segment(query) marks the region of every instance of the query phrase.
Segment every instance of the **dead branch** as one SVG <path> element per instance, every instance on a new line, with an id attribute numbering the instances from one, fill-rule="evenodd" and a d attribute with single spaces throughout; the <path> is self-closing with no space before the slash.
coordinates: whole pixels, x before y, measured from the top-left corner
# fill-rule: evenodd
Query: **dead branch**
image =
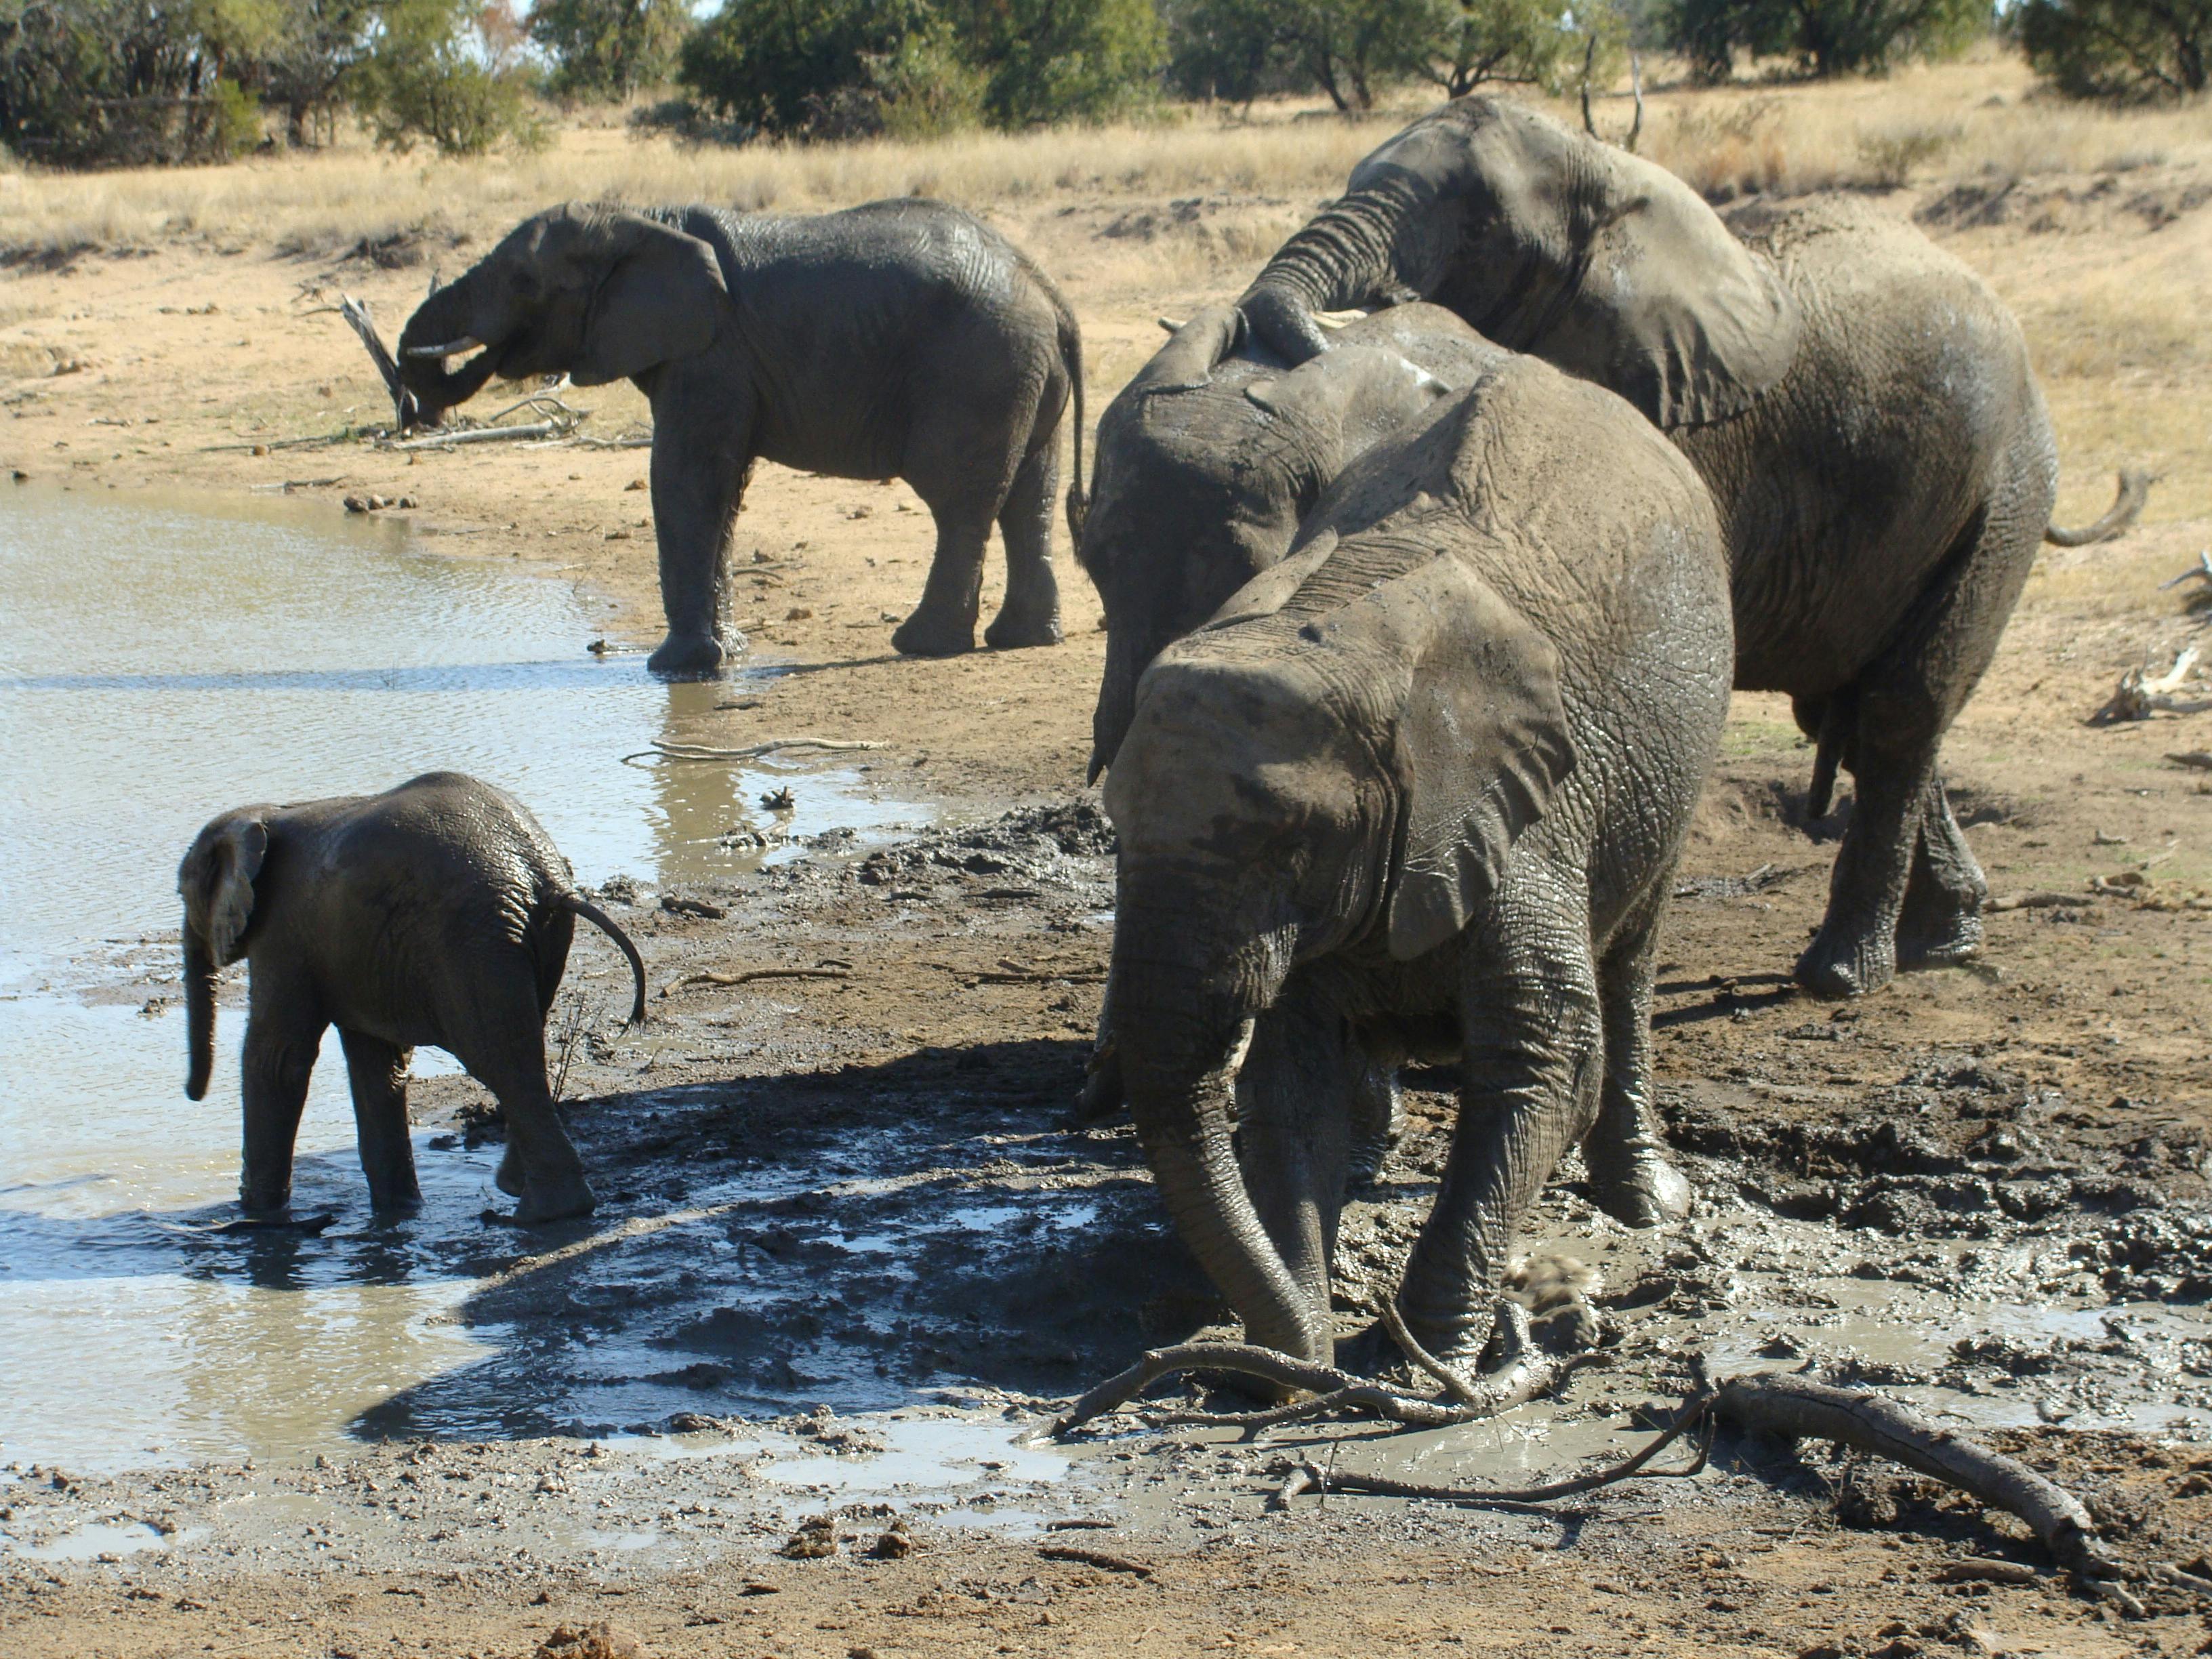
<path id="1" fill-rule="evenodd" d="M 852 977 L 849 969 L 817 968 L 813 969 L 761 969 L 730 974 L 710 969 L 698 970 L 665 986 L 661 994 L 664 998 L 680 989 L 696 984 L 711 984 L 725 988 L 763 981 L 783 980 L 845 980 Z"/>
<path id="2" fill-rule="evenodd" d="M 2017 1516 L 2032 1528 L 2058 1565 L 2093 1580 L 2114 1576 L 2121 1566 L 2100 1545 L 2089 1515 L 2074 1497 L 2014 1459 L 1988 1449 L 1949 1430 L 1939 1428 L 1911 1408 L 1873 1394 L 1833 1387 L 1800 1375 L 1765 1372 L 1732 1378 L 1719 1386 L 1711 1408 L 1749 1431 L 1835 1442 L 1916 1470 Z"/>
<path id="3" fill-rule="evenodd" d="M 413 393 L 404 384 L 395 361 L 381 340 L 366 301 L 341 293 L 337 312 L 361 339 L 394 404 L 394 431 L 404 431 L 413 426 L 435 427 L 439 422 L 439 412 L 422 410 Z"/>
<path id="4" fill-rule="evenodd" d="M 2066 529 L 2054 524 L 2045 526 L 2043 539 L 2052 544 L 2070 549 L 2118 538 L 2135 524 L 2144 507 L 2154 477 L 2148 472 L 2136 469 L 2123 469 L 2118 475 L 2116 496 L 2112 506 L 2092 525 L 2078 529 Z"/>
<path id="5" fill-rule="evenodd" d="M 737 748 L 715 748 L 666 741 L 656 741 L 651 750 L 632 753 L 621 757 L 625 763 L 643 759 L 660 758 L 678 761 L 740 761 L 756 758 L 786 749 L 811 749 L 832 751 L 875 750 L 888 745 L 875 740 L 842 740 L 797 737 L 767 740 L 759 744 Z"/>

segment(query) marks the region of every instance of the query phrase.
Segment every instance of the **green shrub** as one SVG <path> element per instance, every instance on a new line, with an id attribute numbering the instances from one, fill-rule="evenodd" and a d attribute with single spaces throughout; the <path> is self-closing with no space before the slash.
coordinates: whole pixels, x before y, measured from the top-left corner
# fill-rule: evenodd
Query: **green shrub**
<path id="1" fill-rule="evenodd" d="M 2212 82 L 2212 0 L 2025 0 L 2014 19 L 2022 44 L 2034 70 L 2069 95 L 2127 100 L 2200 94 Z"/>

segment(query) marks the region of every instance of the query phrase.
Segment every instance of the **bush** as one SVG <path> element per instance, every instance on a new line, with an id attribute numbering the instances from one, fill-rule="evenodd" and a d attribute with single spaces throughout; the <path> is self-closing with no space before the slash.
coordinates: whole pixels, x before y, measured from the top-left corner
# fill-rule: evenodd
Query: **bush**
<path id="1" fill-rule="evenodd" d="M 1990 0 L 1673 0 L 1666 19 L 1668 43 L 1686 56 L 1696 77 L 1711 82 L 1728 79 L 1739 48 L 1754 56 L 1790 56 L 1813 76 L 1886 72 L 1905 60 L 1954 55 L 1990 26 Z"/>
<path id="2" fill-rule="evenodd" d="M 246 55 L 261 20 L 248 8 L 204 0 L 0 0 L 0 143 L 28 158 L 61 166 L 149 165 L 225 160 L 258 142 L 261 128 L 257 104 L 228 70 L 231 60 Z"/>
<path id="3" fill-rule="evenodd" d="M 681 0 L 538 0 L 530 13 L 529 36 L 552 60 L 549 89 L 562 96 L 617 101 L 644 88 L 664 84 L 674 70 L 678 52 L 690 28 L 690 14 Z"/>
<path id="4" fill-rule="evenodd" d="M 2212 74 L 2212 0 L 2026 0 L 2016 14 L 2016 27 L 2032 66 L 2064 93 L 2076 96 L 2130 100 L 2200 94 Z"/>
<path id="5" fill-rule="evenodd" d="M 527 80 L 513 58 L 516 33 L 509 15 L 491 8 L 472 13 L 463 0 L 393 0 L 381 15 L 379 37 L 352 82 L 357 102 L 380 143 L 404 153 L 418 139 L 428 139 L 446 156 L 481 155 L 506 141 L 530 149 L 545 137 L 531 103 Z"/>

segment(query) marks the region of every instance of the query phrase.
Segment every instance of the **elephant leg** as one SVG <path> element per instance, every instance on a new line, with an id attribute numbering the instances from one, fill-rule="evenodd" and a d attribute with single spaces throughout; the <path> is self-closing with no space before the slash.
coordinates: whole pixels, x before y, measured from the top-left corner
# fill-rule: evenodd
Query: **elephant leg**
<path id="1" fill-rule="evenodd" d="M 1057 645 L 1062 641 L 1058 586 L 1051 559 L 1050 535 L 1058 489 L 1057 442 L 1047 441 L 1032 452 L 1019 468 L 998 518 L 1007 562 L 1007 586 L 1000 612 L 986 631 L 986 642 L 993 650 Z"/>
<path id="2" fill-rule="evenodd" d="M 1985 878 L 1953 813 L 1942 779 L 1931 782 L 1898 927 L 1898 966 L 1902 972 L 1959 965 L 1979 957 L 1984 938 L 1980 912 L 1989 893 Z"/>
<path id="3" fill-rule="evenodd" d="M 534 983 L 526 971 L 507 972 L 507 963 L 488 963 L 474 979 L 470 1005 L 448 1025 L 465 1034 L 456 1040 L 453 1051 L 466 1070 L 497 1097 L 507 1126 L 508 1150 L 501 1170 L 504 1176 L 510 1159 L 519 1166 L 522 1188 L 514 1218 L 528 1225 L 592 1213 L 596 1201 L 579 1156 L 561 1120 L 546 1081 L 543 1025 Z"/>
<path id="4" fill-rule="evenodd" d="M 357 1132 L 357 1149 L 375 1210 L 410 1209 L 420 1204 L 421 1197 L 408 1122 L 407 1091 L 410 1052 L 365 1033 L 341 1028 L 340 1036 L 347 1062 Z"/>
<path id="5" fill-rule="evenodd" d="M 1597 1110 L 1604 1042 L 1596 978 L 1589 951 L 1587 900 L 1561 876 L 1523 876 L 1509 881 L 1466 939 L 1461 1006 L 1464 1045 L 1462 1109 L 1439 1193 L 1408 1262 L 1399 1304 L 1413 1334 L 1432 1353 L 1462 1367 L 1474 1364 L 1489 1333 L 1494 1297 L 1521 1226 L 1565 1150 L 1584 1135 Z"/>
<path id="6" fill-rule="evenodd" d="M 279 975 L 256 973 L 252 981 L 249 1018 L 242 1051 L 243 1137 L 240 1204 L 250 1212 L 280 1211 L 289 1202 L 295 1139 L 320 1041 L 328 1022 L 299 989 L 272 988 Z"/>
<path id="7" fill-rule="evenodd" d="M 1797 981 L 1819 996 L 1844 997 L 1866 994 L 1887 983 L 1897 968 L 1899 921 L 1928 818 L 1938 801 L 1936 762 L 1942 736 L 1988 666 L 2034 558 L 2042 526 L 2014 504 L 2002 516 L 1990 508 L 1977 514 L 1928 592 L 1893 641 L 1860 675 L 1850 753 L 1856 779 L 1856 805 L 1833 870 L 1827 912 L 1819 933 L 1796 964 Z M 1947 811 L 1930 837 L 1939 848 L 1957 834 Z M 1964 885 L 1965 873 L 1954 867 L 1936 878 Z"/>
<path id="8" fill-rule="evenodd" d="M 720 405 L 710 416 L 696 414 L 688 387 L 664 380 L 653 400 L 655 424 L 650 471 L 660 586 L 668 633 L 647 662 L 654 673 L 710 676 L 744 647 L 744 640 L 728 623 L 730 538 L 752 464 L 750 398 L 740 409 L 729 410 L 726 390 L 714 393 Z"/>
<path id="9" fill-rule="evenodd" d="M 1595 1202 L 1606 1213 L 1632 1227 L 1649 1227 L 1679 1219 L 1688 1212 L 1692 1196 L 1688 1183 L 1669 1159 L 1654 1098 L 1653 1046 L 1650 1023 L 1657 934 L 1656 902 L 1653 913 L 1620 933 L 1599 969 L 1599 988 L 1604 1036 L 1605 1066 L 1597 1120 L 1582 1143 Z"/>
<path id="10" fill-rule="evenodd" d="M 962 654 L 974 648 L 974 631 L 979 611 L 983 561 L 995 502 L 980 511 L 972 501 L 942 506 L 931 502 L 937 529 L 936 549 L 921 600 L 891 636 L 895 650 L 908 656 L 941 657 Z"/>
<path id="11" fill-rule="evenodd" d="M 1247 1190 L 1262 1227 L 1307 1300 L 1318 1329 L 1328 1328 L 1330 1268 L 1347 1168 L 1350 1139 L 1346 1103 L 1353 1081 L 1340 1018 L 1293 981 L 1273 1008 L 1259 1017 L 1237 1082 L 1240 1164 Z"/>

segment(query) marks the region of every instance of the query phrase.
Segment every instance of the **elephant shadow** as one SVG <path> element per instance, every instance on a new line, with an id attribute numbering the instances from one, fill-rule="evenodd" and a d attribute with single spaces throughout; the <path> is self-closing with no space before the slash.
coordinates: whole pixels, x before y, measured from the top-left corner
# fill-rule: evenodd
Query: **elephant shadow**
<path id="1" fill-rule="evenodd" d="M 659 1431 L 681 1413 L 760 1419 L 827 1406 L 840 1413 L 896 1409 L 961 1387 L 1054 1397 L 1081 1390 L 1145 1346 L 1214 1316 L 1216 1294 L 1166 1224 L 1130 1132 L 1070 1126 L 1088 1043 L 1038 1039 L 921 1050 L 886 1062 L 628 1091 L 569 1106 L 569 1125 L 603 1196 L 595 1220 L 518 1237 L 502 1261 L 477 1263 L 477 1284 L 448 1318 L 490 1352 L 474 1362 L 401 1390 L 357 1416 L 350 1431 L 365 1439 Z"/>

